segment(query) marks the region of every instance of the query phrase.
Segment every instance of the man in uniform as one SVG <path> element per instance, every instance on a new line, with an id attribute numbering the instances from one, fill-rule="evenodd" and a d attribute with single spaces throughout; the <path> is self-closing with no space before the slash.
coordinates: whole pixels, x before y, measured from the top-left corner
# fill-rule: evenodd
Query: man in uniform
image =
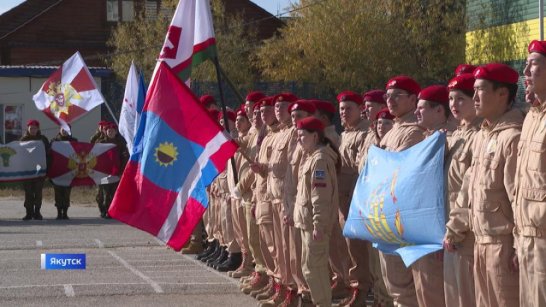
<path id="1" fill-rule="evenodd" d="M 358 178 L 358 159 L 359 149 L 363 146 L 369 126 L 368 122 L 360 118 L 360 109 L 363 103 L 363 99 L 361 95 L 350 91 L 344 91 L 337 96 L 340 112 L 340 116 L 344 130 L 341 136 L 341 143 L 339 148 L 342 164 L 340 173 L 338 178 L 339 186 L 339 196 L 340 224 L 342 230 L 348 217 L 349 209 L 352 196 L 355 185 Z M 349 271 L 349 275 L 352 291 L 351 296 L 340 302 L 339 306 L 362 306 L 365 302 L 366 295 L 371 286 L 371 280 L 369 266 L 369 258 L 368 249 L 372 247 L 369 242 L 361 240 L 351 239 L 346 240 L 352 264 L 352 266 Z"/>
<path id="2" fill-rule="evenodd" d="M 315 104 L 316 110 L 315 117 L 321 120 L 325 127 L 324 133 L 327 138 L 333 143 L 336 148 L 339 148 L 341 141 L 341 136 L 337 133 L 336 128 L 333 122 L 336 112 L 336 108 L 331 102 L 322 100 L 310 100 Z"/>
<path id="3" fill-rule="evenodd" d="M 520 306 L 546 306 L 546 184 L 546 73 L 546 41 L 532 41 L 528 47 L 528 55 L 524 73 L 528 91 L 534 93 L 535 99 L 530 98 L 529 101 L 533 104 L 527 115 L 523 124 L 519 148 L 519 155 L 516 176 L 516 198 L 515 202 L 516 230 L 518 237 L 518 253 L 520 276 Z"/>
<path id="4" fill-rule="evenodd" d="M 473 146 L 473 161 L 469 171 L 468 197 L 471 205 L 470 218 L 471 228 L 475 235 L 474 260 L 474 274 L 476 289 L 476 306 L 519 306 L 519 285 L 515 257 L 513 229 L 514 221 L 512 206 L 515 193 L 515 178 L 518 147 L 523 119 L 523 113 L 513 106 L 517 91 L 518 73 L 507 65 L 493 63 L 482 66 L 475 70 L 474 97 L 476 114 L 484 119 L 480 130 L 476 135 Z"/>
<path id="5" fill-rule="evenodd" d="M 393 127 L 381 140 L 380 147 L 390 151 L 398 152 L 408 148 L 418 143 L 424 139 L 424 130 L 418 126 L 414 113 L 417 101 L 417 96 L 421 90 L 419 84 L 414 80 L 407 76 L 398 76 L 389 80 L 386 86 L 387 91 L 385 97 L 389 111 L 395 118 L 395 122 Z M 407 268 L 399 256 L 380 252 L 381 269 L 386 287 L 396 306 L 418 306 L 412 270 Z"/>

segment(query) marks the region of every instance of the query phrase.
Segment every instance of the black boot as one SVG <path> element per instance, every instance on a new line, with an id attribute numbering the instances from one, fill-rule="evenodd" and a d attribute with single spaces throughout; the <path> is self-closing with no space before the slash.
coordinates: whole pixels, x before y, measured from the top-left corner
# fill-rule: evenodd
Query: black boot
<path id="1" fill-rule="evenodd" d="M 208 256 L 215 251 L 218 246 L 218 242 L 219 241 L 215 240 L 210 243 L 209 244 L 207 248 L 201 253 L 197 255 L 196 259 L 199 260 Z"/>
<path id="2" fill-rule="evenodd" d="M 207 262 L 212 259 L 215 259 L 220 255 L 221 251 L 221 247 L 219 244 L 214 248 L 213 252 L 208 255 L 207 256 L 200 259 L 201 261 L 206 263 Z"/>
<path id="3" fill-rule="evenodd" d="M 34 214 L 33 218 L 36 220 L 42 220 L 43 218 L 40 212 L 41 206 L 35 206 L 34 209 Z"/>
<path id="4" fill-rule="evenodd" d="M 70 219 L 69 218 L 67 214 L 68 207 L 66 207 L 62 209 L 62 219 L 66 220 Z"/>
<path id="5" fill-rule="evenodd" d="M 29 208 L 26 208 L 26 215 L 21 219 L 25 221 L 30 220 L 32 219 L 34 214 L 33 209 Z"/>
<path id="6" fill-rule="evenodd" d="M 226 247 L 222 247 L 221 253 L 220 253 L 219 257 L 210 262 L 207 262 L 207 265 L 213 268 L 214 268 L 226 260 L 229 254 L 227 251 Z"/>
<path id="7" fill-rule="evenodd" d="M 62 209 L 59 207 L 57 207 L 57 215 L 56 219 L 58 220 L 62 219 L 63 214 L 62 213 Z"/>
<path id="8" fill-rule="evenodd" d="M 230 253 L 228 256 L 227 260 L 222 263 L 216 267 L 217 270 L 221 272 L 235 271 L 241 265 L 242 261 L 242 253 Z"/>

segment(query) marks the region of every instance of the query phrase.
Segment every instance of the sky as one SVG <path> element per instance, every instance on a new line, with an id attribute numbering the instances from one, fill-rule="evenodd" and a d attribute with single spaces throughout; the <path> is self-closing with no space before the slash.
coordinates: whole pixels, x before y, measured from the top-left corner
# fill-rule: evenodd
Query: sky
<path id="1" fill-rule="evenodd" d="M 298 0 L 250 0 L 257 4 L 265 9 L 271 13 L 275 15 L 279 12 L 283 12 L 287 10 L 285 9 L 290 6 L 290 3 L 294 3 Z M 0 0 L 0 14 L 1 14 L 15 6 L 25 1 L 23 0 Z"/>

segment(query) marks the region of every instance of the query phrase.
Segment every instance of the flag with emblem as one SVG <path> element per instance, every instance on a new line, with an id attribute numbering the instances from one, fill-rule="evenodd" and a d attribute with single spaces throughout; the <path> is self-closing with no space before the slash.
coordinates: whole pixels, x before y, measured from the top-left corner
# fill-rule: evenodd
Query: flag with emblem
<path id="1" fill-rule="evenodd" d="M 401 152 L 394 152 L 386 151 L 374 146 L 370 147 L 365 167 L 357 181 L 350 206 L 349 215 L 343 231 L 346 237 L 366 240 L 374 243 L 374 247 L 385 253 L 398 254 L 408 267 L 418 259 L 428 254 L 442 249 L 442 242 L 445 231 L 445 211 L 444 154 L 446 138 L 445 133 L 436 132 L 425 140 Z M 416 178 L 426 178 L 426 180 L 416 180 Z"/>
<path id="2" fill-rule="evenodd" d="M 208 206 L 206 187 L 225 169 L 227 160 L 231 158 L 237 149 L 237 145 L 210 116 L 191 91 L 170 69 L 165 63 L 160 63 L 148 91 L 139 127 L 135 139 L 135 143 L 133 152 L 123 174 L 112 204 L 108 212 L 110 216 L 132 226 L 148 232 L 178 251 L 186 242 Z"/>
<path id="3" fill-rule="evenodd" d="M 144 103 L 146 92 L 143 76 L 138 71 L 134 63 L 132 63 L 129 70 L 125 90 L 119 121 L 119 132 L 124 138 L 127 144 L 127 147 L 130 153 L 132 152 L 135 132 L 136 131 Z"/>
<path id="4" fill-rule="evenodd" d="M 216 56 L 216 44 L 209 0 L 180 0 L 168 30 L 163 47 L 159 56 L 159 60 L 165 62 L 181 80 L 185 82 L 189 80 L 192 67 L 195 67 L 208 59 Z"/>
<path id="5" fill-rule="evenodd" d="M 116 144 L 102 143 L 95 144 L 79 142 L 55 141 L 51 147 L 51 165 L 48 171 L 48 176 L 54 184 L 61 186 L 90 186 L 102 184 L 114 183 L 119 181 L 120 167 L 120 160 Z"/>
<path id="6" fill-rule="evenodd" d="M 46 175 L 46 155 L 44 143 L 41 141 L 27 141 L 23 142 L 17 141 L 6 144 L 0 145 L 0 182 L 11 182 L 43 177 Z"/>
<path id="7" fill-rule="evenodd" d="M 33 97 L 36 107 L 43 112 L 48 117 L 67 131 L 70 131 L 69 124 L 105 101 L 84 61 L 79 52 L 77 52 L 69 59 L 47 79 L 40 89 Z"/>

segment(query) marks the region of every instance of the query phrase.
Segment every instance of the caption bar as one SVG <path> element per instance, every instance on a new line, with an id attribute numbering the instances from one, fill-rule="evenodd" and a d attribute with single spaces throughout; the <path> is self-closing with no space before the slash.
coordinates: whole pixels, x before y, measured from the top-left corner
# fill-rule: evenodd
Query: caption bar
<path id="1" fill-rule="evenodd" d="M 41 254 L 41 269 L 46 270 L 86 270 L 86 254 Z"/>

